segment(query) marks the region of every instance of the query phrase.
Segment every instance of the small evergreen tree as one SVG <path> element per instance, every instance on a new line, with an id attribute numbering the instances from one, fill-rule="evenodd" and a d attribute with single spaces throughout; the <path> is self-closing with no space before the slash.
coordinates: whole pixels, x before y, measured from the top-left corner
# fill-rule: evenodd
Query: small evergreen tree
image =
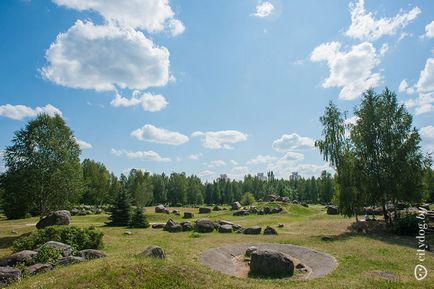
<path id="1" fill-rule="evenodd" d="M 242 196 L 240 203 L 245 206 L 247 205 L 251 205 L 256 201 L 253 195 L 249 192 L 245 192 Z"/>
<path id="2" fill-rule="evenodd" d="M 130 222 L 130 220 L 131 206 L 127 195 L 125 191 L 124 190 L 120 190 L 117 194 L 115 198 L 115 200 L 112 206 L 111 211 L 110 221 L 109 225 L 114 226 L 128 226 Z"/>
<path id="3" fill-rule="evenodd" d="M 134 211 L 134 212 L 131 218 L 129 226 L 132 228 L 148 228 L 149 226 L 149 224 L 143 212 L 143 208 L 139 207 L 137 207 Z"/>

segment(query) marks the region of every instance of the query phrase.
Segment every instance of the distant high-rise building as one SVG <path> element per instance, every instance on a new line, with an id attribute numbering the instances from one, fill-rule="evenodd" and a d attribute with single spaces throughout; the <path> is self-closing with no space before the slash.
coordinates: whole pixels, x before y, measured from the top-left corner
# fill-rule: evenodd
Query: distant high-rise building
<path id="1" fill-rule="evenodd" d="M 299 172 L 292 172 L 290 176 L 289 175 L 289 180 L 293 181 L 294 180 L 298 180 L 302 177 L 297 173 Z"/>

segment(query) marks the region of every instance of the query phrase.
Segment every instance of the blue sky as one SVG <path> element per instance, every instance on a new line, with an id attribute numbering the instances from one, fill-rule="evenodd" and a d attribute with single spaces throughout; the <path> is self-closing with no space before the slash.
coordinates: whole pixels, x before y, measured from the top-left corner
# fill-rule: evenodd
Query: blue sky
<path id="1" fill-rule="evenodd" d="M 155 173 L 181 171 L 211 180 L 223 172 L 236 179 L 247 173 L 274 171 L 277 176 L 287 178 L 292 171 L 297 171 L 304 176 L 319 175 L 320 171 L 328 168 L 312 143 L 322 134 L 319 119 L 327 103 L 332 99 L 351 116 L 354 106 L 360 103 L 360 93 L 371 86 L 381 91 L 386 85 L 398 94 L 398 98 L 414 115 L 414 125 L 421 130 L 424 151 L 433 151 L 434 144 L 434 1 L 263 1 L 241 0 L 237 1 L 97 0 L 44 0 L 34 1 L 14 0 L 0 3 L 0 136 L 0 152 L 10 143 L 14 133 L 39 112 L 60 113 L 73 130 L 83 149 L 82 157 L 103 162 L 109 170 L 119 174 L 133 168 L 141 168 Z"/>

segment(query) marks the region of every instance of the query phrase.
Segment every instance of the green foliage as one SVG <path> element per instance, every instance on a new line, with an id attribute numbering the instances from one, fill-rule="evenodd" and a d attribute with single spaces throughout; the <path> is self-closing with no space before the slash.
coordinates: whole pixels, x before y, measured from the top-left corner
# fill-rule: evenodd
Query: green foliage
<path id="1" fill-rule="evenodd" d="M 407 215 L 396 218 L 393 223 L 393 230 L 396 234 L 401 235 L 415 236 L 417 233 L 419 229 L 418 225 L 419 221 L 414 214 L 407 214 Z"/>
<path id="2" fill-rule="evenodd" d="M 150 226 L 143 212 L 143 208 L 138 207 L 135 209 L 130 221 L 129 227 L 134 228 L 147 228 Z"/>
<path id="3" fill-rule="evenodd" d="M 37 255 L 32 258 L 33 263 L 46 263 L 55 264 L 58 262 L 60 255 L 58 250 L 52 247 L 43 247 L 38 250 Z"/>
<path id="4" fill-rule="evenodd" d="M 28 250 L 33 250 L 49 241 L 58 241 L 70 245 L 74 250 L 93 249 L 99 249 L 103 247 L 103 233 L 97 230 L 93 226 L 86 228 L 80 228 L 73 226 L 52 226 L 38 230 L 25 237 L 19 239 L 14 242 L 13 245 L 15 251 Z"/>
<path id="5" fill-rule="evenodd" d="M 132 169 L 128 177 L 127 184 L 127 190 L 130 197 L 132 201 L 132 205 L 136 206 L 141 207 L 152 204 L 153 200 L 153 185 L 151 177 L 149 172 L 145 172 L 141 170 Z"/>
<path id="6" fill-rule="evenodd" d="M 117 194 L 114 202 L 110 210 L 111 212 L 110 221 L 109 225 L 112 226 L 128 226 L 130 222 L 131 214 L 131 206 L 127 195 L 125 191 L 121 190 Z"/>
<path id="7" fill-rule="evenodd" d="M 82 197 L 82 203 L 92 205 L 101 205 L 107 201 L 109 192 L 110 182 L 110 176 L 109 172 L 103 164 L 89 159 L 85 159 L 81 165 L 83 174 L 84 190 Z"/>
<path id="8" fill-rule="evenodd" d="M 80 149 L 71 131 L 61 116 L 57 115 L 53 117 L 46 114 L 40 114 L 35 119 L 28 122 L 25 128 L 16 132 L 11 145 L 4 151 L 4 159 L 6 167 L 2 182 L 5 192 L 3 196 L 4 211 L 7 217 L 12 219 L 25 217 L 29 212 L 34 212 L 42 216 L 55 209 L 66 208 L 77 201 L 81 190 L 82 180 L 80 165 Z"/>
<path id="9" fill-rule="evenodd" d="M 255 197 L 249 192 L 245 192 L 242 196 L 240 202 L 243 206 L 251 205 L 256 202 Z"/>

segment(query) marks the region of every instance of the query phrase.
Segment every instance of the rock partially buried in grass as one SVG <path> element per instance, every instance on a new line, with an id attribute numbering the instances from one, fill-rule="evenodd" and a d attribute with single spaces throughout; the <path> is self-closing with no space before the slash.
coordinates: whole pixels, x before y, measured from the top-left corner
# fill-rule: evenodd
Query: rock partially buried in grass
<path id="1" fill-rule="evenodd" d="M 245 257 L 250 258 L 252 253 L 256 251 L 257 249 L 258 248 L 254 246 L 250 246 L 250 248 L 249 246 L 245 252 Z"/>
<path id="2" fill-rule="evenodd" d="M 200 207 L 199 210 L 199 214 L 204 214 L 211 213 L 211 209 L 209 208 L 204 207 Z"/>
<path id="3" fill-rule="evenodd" d="M 248 210 L 239 210 L 241 211 L 237 211 L 233 213 L 233 216 L 246 216 L 250 214 Z"/>
<path id="4" fill-rule="evenodd" d="M 244 229 L 243 233 L 246 234 L 253 235 L 257 235 L 261 233 L 262 228 L 258 226 L 251 226 L 253 227 L 249 227 L 245 229 Z"/>
<path id="5" fill-rule="evenodd" d="M 68 257 L 63 257 L 58 260 L 59 265 L 65 266 L 81 262 L 85 260 L 84 258 L 75 256 L 66 256 Z"/>
<path id="6" fill-rule="evenodd" d="M 241 204 L 238 202 L 233 202 L 231 206 L 232 210 L 239 210 L 241 208 Z"/>
<path id="7" fill-rule="evenodd" d="M 194 216 L 194 214 L 190 212 L 184 212 L 183 218 L 187 218 L 185 219 L 189 218 L 193 218 Z"/>
<path id="8" fill-rule="evenodd" d="M 90 249 L 87 249 L 79 251 L 77 253 L 78 256 L 87 260 L 92 259 L 96 259 L 106 257 L 107 255 L 106 253 L 100 250 Z"/>
<path id="9" fill-rule="evenodd" d="M 156 224 L 152 224 L 152 228 L 155 229 L 160 229 L 164 228 L 165 224 L 166 223 L 154 223 Z"/>
<path id="10" fill-rule="evenodd" d="M 169 219 L 165 225 L 163 229 L 166 231 L 174 233 L 175 232 L 181 232 L 183 230 L 182 226 L 171 219 Z"/>
<path id="11" fill-rule="evenodd" d="M 327 206 L 327 214 L 332 215 L 337 215 L 338 213 L 338 208 L 334 206 Z"/>
<path id="12" fill-rule="evenodd" d="M 143 252 L 139 254 L 139 256 L 143 256 L 152 257 L 158 258 L 165 259 L 165 254 L 161 247 L 153 245 L 149 246 L 143 251 Z"/>
<path id="13" fill-rule="evenodd" d="M 0 266 L 13 266 L 17 264 L 18 263 L 24 263 L 30 261 L 33 257 L 37 255 L 37 252 L 29 250 L 25 250 L 18 252 L 4 258 L 0 260 Z"/>
<path id="14" fill-rule="evenodd" d="M 42 229 L 49 226 L 58 225 L 68 225 L 70 224 L 71 214 L 69 211 L 65 210 L 59 210 L 61 211 L 56 211 L 43 218 L 36 224 L 36 228 L 38 229 Z"/>
<path id="15" fill-rule="evenodd" d="M 15 281 L 19 280 L 21 277 L 21 270 L 18 269 L 13 267 L 0 267 L 0 284 L 8 284 Z"/>
<path id="16" fill-rule="evenodd" d="M 45 272 L 49 271 L 53 269 L 53 265 L 48 263 L 38 263 L 27 267 L 27 270 L 29 274 L 36 274 Z"/>
<path id="17" fill-rule="evenodd" d="M 251 253 L 250 269 L 250 273 L 252 276 L 265 277 L 283 277 L 292 276 L 294 272 L 294 264 L 292 260 L 286 255 L 280 252 L 272 250 L 257 250 Z"/>
<path id="18" fill-rule="evenodd" d="M 196 222 L 196 231 L 200 232 L 201 233 L 206 233 L 213 232 L 214 230 L 214 223 L 208 219 L 198 219 Z"/>
<path id="19" fill-rule="evenodd" d="M 180 224 L 182 228 L 182 231 L 192 231 L 193 229 L 193 224 L 192 226 L 191 222 L 185 221 L 183 222 L 180 223 Z"/>
<path id="20" fill-rule="evenodd" d="M 155 213 L 165 213 L 166 211 L 166 207 L 165 209 L 164 205 L 160 204 L 156 206 L 155 209 Z"/>
<path id="21" fill-rule="evenodd" d="M 218 232 L 223 233 L 232 233 L 233 229 L 234 228 L 230 225 L 227 224 L 219 226 L 218 231 Z"/>
<path id="22" fill-rule="evenodd" d="M 266 235 L 276 235 L 278 234 L 276 230 L 273 228 L 269 226 L 267 226 L 264 230 L 263 234 Z"/>
<path id="23" fill-rule="evenodd" d="M 63 257 L 70 256 L 72 253 L 72 247 L 66 244 L 60 242 L 52 241 L 48 241 L 39 248 L 38 250 L 46 247 L 53 248 L 59 251 L 59 252 Z"/>

